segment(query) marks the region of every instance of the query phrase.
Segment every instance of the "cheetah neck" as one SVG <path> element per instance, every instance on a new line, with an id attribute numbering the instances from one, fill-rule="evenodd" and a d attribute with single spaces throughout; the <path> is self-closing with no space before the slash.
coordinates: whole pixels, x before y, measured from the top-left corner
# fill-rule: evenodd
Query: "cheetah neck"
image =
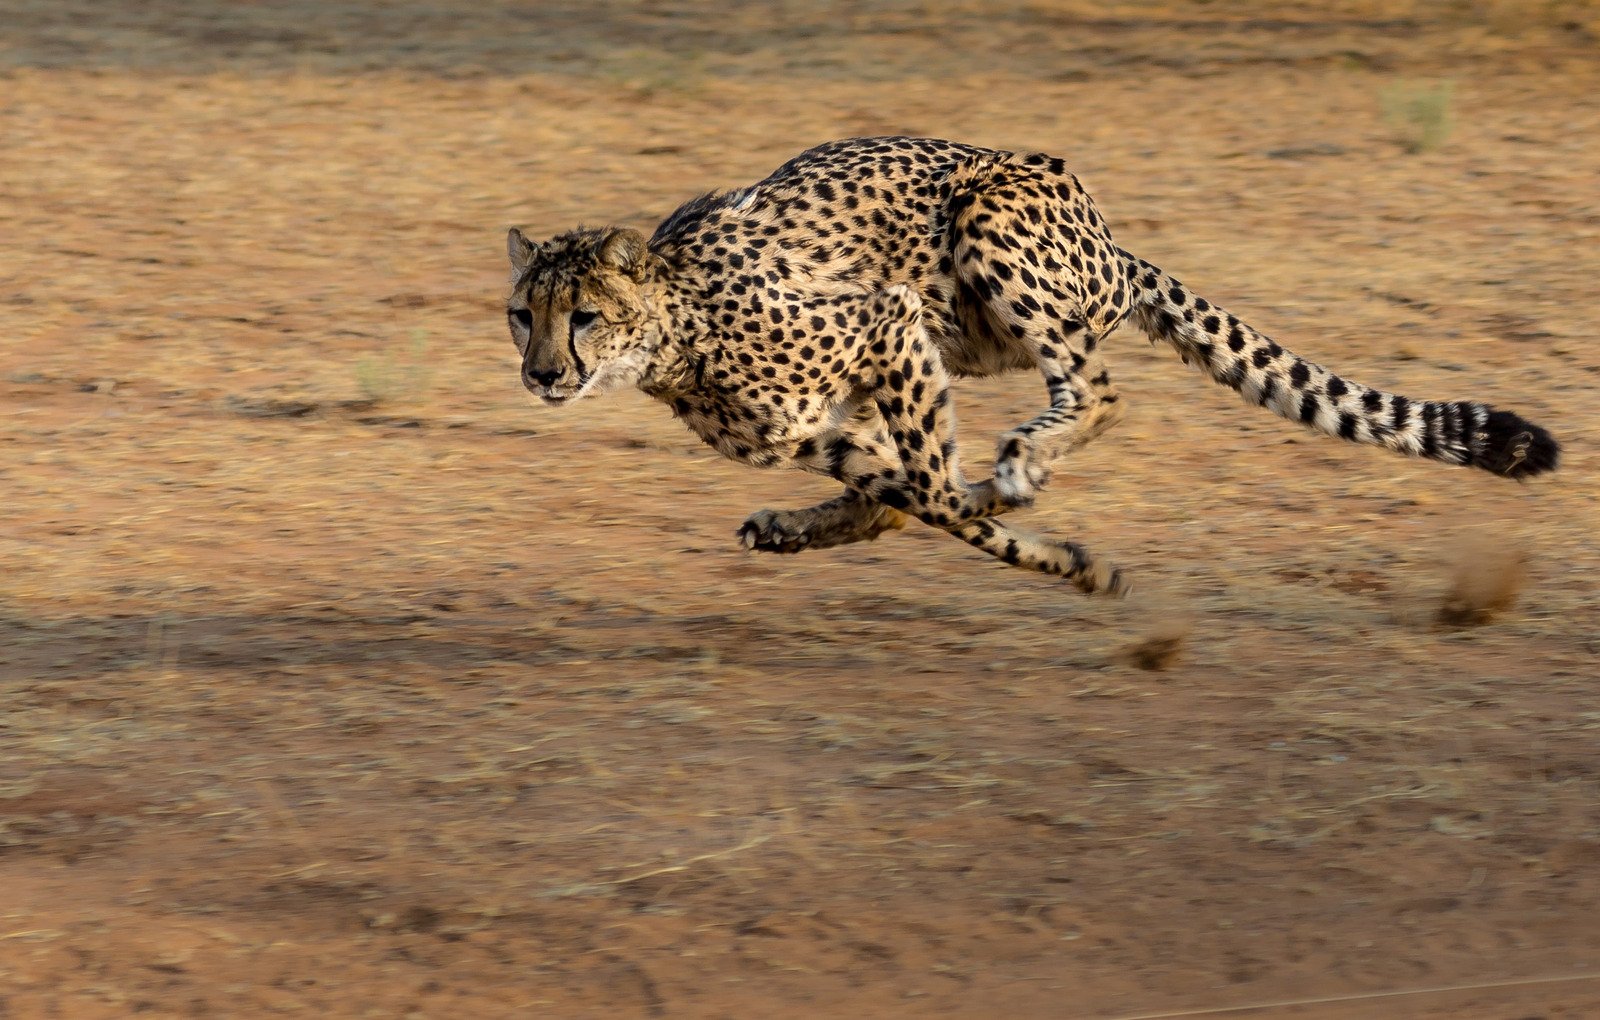
<path id="1" fill-rule="evenodd" d="M 646 286 L 644 293 L 649 315 L 645 330 L 645 348 L 650 352 L 647 364 L 638 381 L 639 389 L 656 399 L 667 402 L 700 388 L 702 381 L 702 359 L 698 351 L 704 348 L 704 329 L 670 276 L 663 274 Z"/>

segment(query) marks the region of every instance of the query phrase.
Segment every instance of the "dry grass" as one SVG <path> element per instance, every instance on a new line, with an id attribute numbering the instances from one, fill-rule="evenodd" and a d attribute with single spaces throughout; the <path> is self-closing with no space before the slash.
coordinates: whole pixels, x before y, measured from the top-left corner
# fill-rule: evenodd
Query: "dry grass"
<path id="1" fill-rule="evenodd" d="M 12 213 L 0 242 L 0 455 L 9 513 L 0 541 L 0 988 L 16 1016 L 210 1013 L 889 1016 L 922 1013 L 1113 1016 L 1577 970 L 1596 957 L 1596 766 L 1595 360 L 1583 294 L 1598 273 L 1593 166 L 1600 115 L 1590 35 L 1535 7 L 1514 34 L 1466 4 L 697 4 L 673 4 L 332 6 L 12 4 L 1 109 L 0 197 Z M 900 129 L 1061 151 L 1097 193 L 1122 241 L 1308 355 L 1413 395 L 1485 396 L 1550 425 L 1571 453 L 1556 479 L 1521 487 L 1313 439 L 1250 411 L 1131 336 L 1115 338 L 1110 363 L 1132 406 L 1127 421 L 1063 469 L 1032 523 L 1090 546 L 1170 601 L 1140 614 L 1005 569 L 915 528 L 864 547 L 779 559 L 741 555 L 731 533 L 748 510 L 827 496 L 816 481 L 740 470 L 699 447 L 657 407 L 629 398 L 554 415 L 526 405 L 500 331 L 504 227 L 650 221 L 698 189 L 748 180 L 820 137 Z M 1374 97 L 1400 76 L 1457 81 L 1450 145 L 1400 159 Z M 1405 999 L 1416 1017 L 1600 1013 L 1591 985 Z M 1447 596 L 1430 561 L 1472 522 L 1529 553 L 1520 590 L 1480 569 Z M 1041 400 L 1034 382 L 964 384 L 960 412 L 973 451 Z M 1433 625 L 1447 600 L 1488 616 L 1471 628 Z"/>
<path id="2" fill-rule="evenodd" d="M 1428 84 L 1405 82 L 1388 87 L 1382 95 L 1385 116 L 1393 127 L 1406 151 L 1414 154 L 1438 148 L 1448 138 L 1453 126 L 1452 100 L 1453 90 L 1451 83 Z"/>

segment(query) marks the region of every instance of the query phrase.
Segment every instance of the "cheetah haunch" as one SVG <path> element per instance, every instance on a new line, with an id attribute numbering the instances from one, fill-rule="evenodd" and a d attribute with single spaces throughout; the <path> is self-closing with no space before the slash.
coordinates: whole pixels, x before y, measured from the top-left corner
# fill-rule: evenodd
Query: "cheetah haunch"
<path id="1" fill-rule="evenodd" d="M 1085 592 L 1124 593 L 1122 572 L 1098 565 L 1081 546 L 1020 532 L 997 518 L 1032 503 L 1055 462 L 1116 424 L 1124 411 L 1098 352 L 1103 340 L 1127 317 L 1248 401 L 1329 435 L 1520 479 L 1555 468 L 1559 446 L 1543 428 L 1477 402 L 1422 402 L 1350 382 L 1284 348 L 1150 264 L 1119 249 L 1091 199 L 1060 159 L 916 138 L 871 138 L 831 142 L 798 155 L 756 186 L 694 198 L 666 219 L 649 240 L 629 229 L 577 230 L 535 245 L 514 228 L 507 237 L 513 284 L 507 313 L 527 389 L 552 404 L 631 384 L 665 403 L 701 438 L 729 458 L 762 467 L 790 464 L 843 482 L 845 494 L 812 508 L 758 511 L 738 531 L 745 548 L 790 553 L 870 539 L 915 517 L 1013 565 L 1062 576 Z M 1001 436 L 992 479 L 969 484 L 959 466 L 950 382 L 1030 367 L 1044 375 L 1050 406 Z"/>

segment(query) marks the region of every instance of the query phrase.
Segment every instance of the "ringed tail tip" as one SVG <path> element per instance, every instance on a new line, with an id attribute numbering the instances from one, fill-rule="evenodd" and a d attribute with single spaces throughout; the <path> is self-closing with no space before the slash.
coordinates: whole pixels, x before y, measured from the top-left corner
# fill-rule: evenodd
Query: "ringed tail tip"
<path id="1" fill-rule="evenodd" d="M 1518 480 L 1555 470 L 1559 462 L 1560 446 L 1547 430 L 1524 419 L 1514 413 L 1490 408 L 1484 425 L 1474 438 L 1471 465 L 1504 477 Z"/>

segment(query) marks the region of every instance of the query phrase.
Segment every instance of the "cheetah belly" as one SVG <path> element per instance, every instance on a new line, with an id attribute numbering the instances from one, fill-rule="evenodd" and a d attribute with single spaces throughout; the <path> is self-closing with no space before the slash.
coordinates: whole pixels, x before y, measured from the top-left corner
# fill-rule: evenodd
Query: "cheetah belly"
<path id="1" fill-rule="evenodd" d="M 805 412 L 799 413 L 791 406 L 754 405 L 741 401 L 693 396 L 675 402 L 674 411 L 701 440 L 729 459 L 758 467 L 771 467 L 790 461 L 800 443 L 830 433 L 861 404 L 859 398 L 826 404 L 812 403 Z"/>

